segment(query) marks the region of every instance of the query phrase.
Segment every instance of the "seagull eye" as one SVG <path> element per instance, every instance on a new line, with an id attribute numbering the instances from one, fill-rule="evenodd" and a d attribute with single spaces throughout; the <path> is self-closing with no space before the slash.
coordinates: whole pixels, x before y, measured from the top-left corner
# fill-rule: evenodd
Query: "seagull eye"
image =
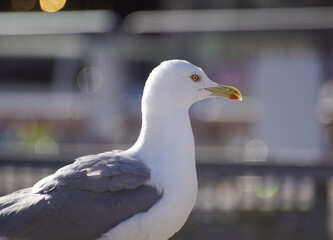
<path id="1" fill-rule="evenodd" d="M 192 76 L 191 74 L 191 79 L 196 82 L 200 80 L 201 77 L 199 75 L 195 74 L 193 74 Z"/>

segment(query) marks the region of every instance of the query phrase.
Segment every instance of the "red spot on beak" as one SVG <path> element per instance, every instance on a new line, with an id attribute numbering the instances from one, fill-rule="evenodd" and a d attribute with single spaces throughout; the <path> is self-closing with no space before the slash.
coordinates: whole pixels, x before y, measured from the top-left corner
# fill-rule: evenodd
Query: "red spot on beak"
<path id="1" fill-rule="evenodd" d="M 237 95 L 233 94 L 232 93 L 229 97 L 230 100 L 238 100 L 239 98 Z"/>

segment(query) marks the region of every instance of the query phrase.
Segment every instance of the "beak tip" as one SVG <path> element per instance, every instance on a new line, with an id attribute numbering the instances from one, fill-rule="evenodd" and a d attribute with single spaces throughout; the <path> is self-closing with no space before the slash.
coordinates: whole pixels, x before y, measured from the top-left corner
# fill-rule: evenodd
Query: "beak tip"
<path id="1" fill-rule="evenodd" d="M 235 94 L 231 94 L 229 97 L 230 100 L 237 100 L 242 101 L 242 96 L 239 96 Z"/>

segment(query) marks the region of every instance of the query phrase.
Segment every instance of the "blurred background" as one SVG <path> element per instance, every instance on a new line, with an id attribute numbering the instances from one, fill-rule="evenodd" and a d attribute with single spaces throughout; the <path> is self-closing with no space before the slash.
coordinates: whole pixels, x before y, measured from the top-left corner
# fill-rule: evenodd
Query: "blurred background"
<path id="1" fill-rule="evenodd" d="M 233 102 L 222 99 L 209 99 L 196 104 L 189 110 L 195 137 L 199 190 L 196 206 L 184 228 L 171 239 L 176 240 L 200 240 L 204 239 L 245 240 L 288 239 L 320 240 L 333 239 L 333 0 L 250 0 L 246 1 L 234 0 L 143 0 L 139 1 L 121 0 L 99 1 L 81 0 L 4 0 L 0 4 L 0 196 L 30 185 L 80 156 L 116 149 L 125 149 L 135 142 L 141 126 L 140 102 L 145 81 L 150 71 L 162 61 L 169 59 L 185 59 L 204 69 L 208 76 L 216 82 L 237 87 L 243 93 L 243 102 Z"/>

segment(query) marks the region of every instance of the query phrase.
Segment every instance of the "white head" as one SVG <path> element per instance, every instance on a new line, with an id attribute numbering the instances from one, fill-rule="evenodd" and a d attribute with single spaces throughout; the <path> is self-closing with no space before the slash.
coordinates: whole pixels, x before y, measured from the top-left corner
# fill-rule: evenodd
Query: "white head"
<path id="1" fill-rule="evenodd" d="M 226 98 L 232 100 L 242 100 L 241 93 L 236 88 L 227 86 L 220 85 L 210 80 L 202 69 L 184 60 L 169 60 L 163 62 L 153 70 L 149 76 L 144 89 L 143 100 L 143 106 L 148 105 L 152 107 L 157 103 L 174 104 L 184 106 L 189 108 L 193 103 L 209 97 L 217 96 Z M 159 108 L 164 107 L 159 105 Z"/>

